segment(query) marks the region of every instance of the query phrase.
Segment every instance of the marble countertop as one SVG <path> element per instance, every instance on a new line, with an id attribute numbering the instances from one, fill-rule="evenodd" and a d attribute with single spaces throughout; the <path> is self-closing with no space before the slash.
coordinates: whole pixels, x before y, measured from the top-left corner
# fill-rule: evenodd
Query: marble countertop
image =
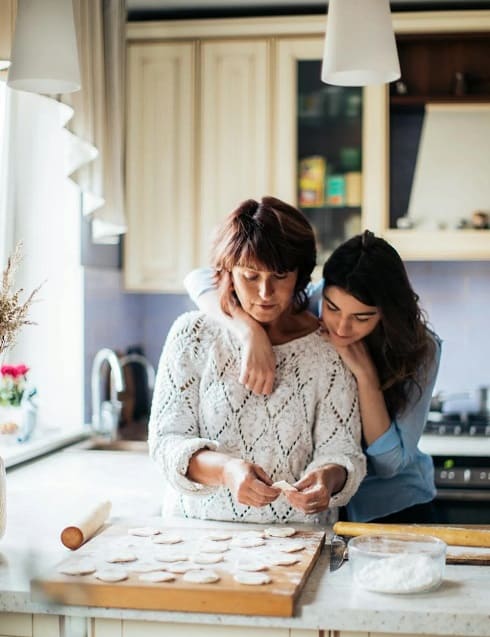
<path id="1" fill-rule="evenodd" d="M 490 637 L 490 566 L 447 566 L 444 581 L 438 590 L 428 593 L 412 595 L 383 595 L 360 591 L 354 587 L 347 562 L 336 572 L 330 572 L 328 548 L 324 549 L 306 584 L 297 604 L 295 618 L 284 618 L 180 612 L 146 611 L 127 609 L 48 605 L 30 600 L 30 577 L 44 573 L 69 553 L 58 540 L 61 529 L 97 500 L 107 498 L 113 502 L 111 522 L 131 521 L 131 525 L 146 525 L 159 514 L 162 495 L 162 481 L 146 454 L 65 449 L 52 455 L 9 470 L 7 474 L 7 530 L 0 542 L 0 612 L 45 613 L 65 615 L 147 620 L 169 622 L 354 631 Z M 191 520 L 183 521 L 165 520 L 168 525 L 196 524 Z M 209 521 L 208 525 L 216 527 L 219 523 Z"/>

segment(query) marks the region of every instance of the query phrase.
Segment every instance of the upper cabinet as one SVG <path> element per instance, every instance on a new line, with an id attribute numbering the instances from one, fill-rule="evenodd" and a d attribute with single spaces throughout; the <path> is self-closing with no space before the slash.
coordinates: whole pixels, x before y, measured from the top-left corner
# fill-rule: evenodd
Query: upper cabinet
<path id="1" fill-rule="evenodd" d="M 420 260 L 472 260 L 490 259 L 490 92 L 490 11 L 431 14 L 402 14 L 394 19 L 402 76 L 400 81 L 389 86 L 370 89 L 375 112 L 371 113 L 372 123 L 366 130 L 370 162 L 374 162 L 382 170 L 369 178 L 369 193 L 364 211 L 364 224 L 385 237 L 396 247 L 405 259 Z"/>
<path id="2" fill-rule="evenodd" d="M 320 263 L 341 241 L 367 227 L 390 240 L 405 259 L 490 259 L 490 229 L 471 228 L 490 210 L 490 192 L 487 197 L 490 152 L 485 149 L 490 133 L 490 11 L 456 11 L 393 15 L 402 71 L 401 82 L 388 86 L 344 88 L 325 85 L 319 80 L 325 27 L 324 16 L 129 23 L 128 28 L 127 202 L 129 231 L 125 242 L 125 274 L 127 289 L 147 291 L 181 291 L 183 276 L 192 268 L 209 263 L 209 248 L 215 225 L 243 199 L 271 194 L 297 205 L 307 214 L 317 233 Z M 457 163 L 459 179 L 449 172 Z"/>

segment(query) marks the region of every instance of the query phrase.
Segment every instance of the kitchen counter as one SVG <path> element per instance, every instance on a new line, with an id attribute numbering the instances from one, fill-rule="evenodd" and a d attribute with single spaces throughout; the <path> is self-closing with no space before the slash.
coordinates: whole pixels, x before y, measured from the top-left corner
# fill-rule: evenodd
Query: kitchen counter
<path id="1" fill-rule="evenodd" d="M 112 623 L 111 632 L 104 633 L 101 629 L 97 635 L 157 635 L 148 628 L 155 622 L 188 628 L 194 626 L 193 634 L 209 635 L 212 626 L 228 627 L 224 634 L 234 634 L 232 627 L 249 627 L 262 627 L 261 635 L 315 635 L 321 630 L 449 635 L 490 636 L 490 566 L 447 566 L 444 582 L 438 590 L 426 594 L 389 596 L 359 591 L 353 586 L 348 563 L 335 572 L 330 572 L 328 550 L 324 549 L 302 592 L 293 618 L 247 616 L 52 605 L 31 601 L 29 583 L 31 577 L 45 572 L 69 553 L 58 540 L 61 529 L 95 500 L 109 498 L 113 504 L 111 522 L 129 522 L 136 526 L 156 523 L 162 495 L 161 479 L 148 457 L 137 453 L 77 450 L 65 450 L 11 470 L 7 474 L 8 515 L 6 536 L 0 541 L 0 614 L 0 635 L 36 635 L 36 632 L 8 632 L 2 623 L 29 616 L 59 621 L 55 618 L 101 618 Z M 196 525 L 196 520 L 165 520 L 168 525 Z M 231 526 L 225 523 L 199 521 L 199 526 Z M 143 621 L 150 632 L 140 630 Z"/>

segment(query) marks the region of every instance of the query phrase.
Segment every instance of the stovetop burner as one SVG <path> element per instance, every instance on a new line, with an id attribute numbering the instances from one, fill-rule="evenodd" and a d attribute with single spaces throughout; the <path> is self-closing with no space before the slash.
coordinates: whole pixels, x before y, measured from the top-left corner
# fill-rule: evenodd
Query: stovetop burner
<path id="1" fill-rule="evenodd" d="M 487 415 L 479 413 L 451 413 L 429 412 L 429 417 L 424 430 L 426 434 L 456 436 L 490 436 L 490 419 Z"/>

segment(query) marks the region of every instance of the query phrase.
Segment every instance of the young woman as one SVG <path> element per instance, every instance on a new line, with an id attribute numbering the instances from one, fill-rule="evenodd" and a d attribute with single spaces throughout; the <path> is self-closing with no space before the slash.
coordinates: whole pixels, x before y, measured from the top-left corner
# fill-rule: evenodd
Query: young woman
<path id="1" fill-rule="evenodd" d="M 326 522 L 332 509 L 347 502 L 357 489 L 365 473 L 365 459 L 360 445 L 361 429 L 355 380 L 331 344 L 326 342 L 319 331 L 317 319 L 305 309 L 308 301 L 305 292 L 315 261 L 315 246 L 312 228 L 299 211 L 276 199 L 268 197 L 258 202 L 251 200 L 245 202 L 227 218 L 220 230 L 214 248 L 213 264 L 219 289 L 231 283 L 235 300 L 245 314 L 264 330 L 277 364 L 274 394 L 267 396 L 254 394 L 238 381 L 238 371 L 243 354 L 240 341 L 233 333 L 211 318 L 199 312 L 190 312 L 177 319 L 170 331 L 160 360 L 149 425 L 149 439 L 151 455 L 179 496 L 173 512 L 187 517 L 248 522 Z M 284 480 L 296 488 L 283 494 L 273 483 Z"/>
<path id="2" fill-rule="evenodd" d="M 363 434 L 363 448 L 368 460 L 368 472 L 359 489 L 347 505 L 346 518 L 355 521 L 418 522 L 434 521 L 432 503 L 435 493 L 432 459 L 418 449 L 418 442 L 426 421 L 440 358 L 440 340 L 428 328 L 402 261 L 396 250 L 385 241 L 366 231 L 338 247 L 324 265 L 322 283 L 309 289 L 310 305 L 321 316 L 325 338 L 333 345 L 357 381 Z M 266 394 L 275 391 L 274 378 L 276 366 L 272 349 L 264 331 L 234 306 L 230 296 L 230 305 L 236 331 L 245 344 L 239 380 L 253 392 Z M 208 270 L 191 272 L 185 282 L 193 299 L 206 311 L 218 315 L 219 309 Z"/>

